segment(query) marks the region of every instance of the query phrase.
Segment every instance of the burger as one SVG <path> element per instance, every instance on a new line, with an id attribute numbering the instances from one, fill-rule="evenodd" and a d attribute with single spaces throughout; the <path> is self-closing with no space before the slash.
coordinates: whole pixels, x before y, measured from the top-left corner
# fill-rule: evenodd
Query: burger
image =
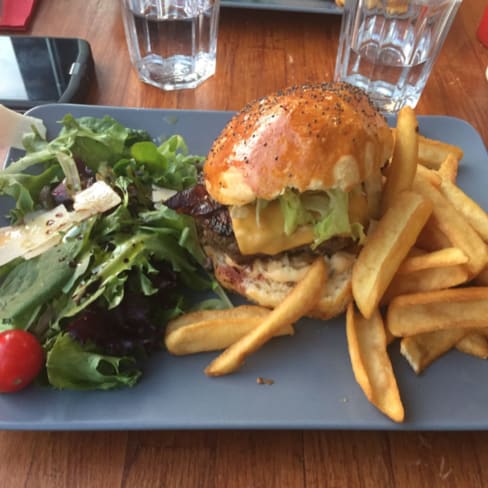
<path id="1" fill-rule="evenodd" d="M 250 103 L 233 117 L 214 142 L 204 164 L 201 180 L 194 188 L 169 200 L 167 205 L 195 216 L 203 249 L 211 262 L 217 280 L 225 287 L 260 305 L 274 307 L 279 304 L 303 276 L 313 261 L 321 255 L 327 266 L 328 278 L 320 301 L 309 316 L 325 319 L 341 314 L 351 299 L 351 277 L 353 264 L 364 240 L 371 222 L 377 219 L 382 188 L 382 168 L 390 158 L 393 144 L 391 132 L 384 118 L 362 90 L 345 83 L 326 83 L 291 87 Z"/>

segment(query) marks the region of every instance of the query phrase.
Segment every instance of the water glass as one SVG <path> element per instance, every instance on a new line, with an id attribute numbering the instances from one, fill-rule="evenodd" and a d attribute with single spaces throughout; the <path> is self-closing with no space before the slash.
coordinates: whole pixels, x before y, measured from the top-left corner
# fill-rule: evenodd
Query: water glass
<path id="1" fill-rule="evenodd" d="M 337 81 L 346 81 L 367 91 L 372 99 L 382 111 L 396 112 L 406 105 L 415 107 L 421 95 L 460 4 L 462 0 L 345 0 L 334 78 Z"/>
<path id="2" fill-rule="evenodd" d="M 196 87 L 215 73 L 219 10 L 220 4 L 219 0 L 121 0 L 123 19 L 128 49 L 131 61 L 142 81 L 165 90 L 172 90 Z"/>

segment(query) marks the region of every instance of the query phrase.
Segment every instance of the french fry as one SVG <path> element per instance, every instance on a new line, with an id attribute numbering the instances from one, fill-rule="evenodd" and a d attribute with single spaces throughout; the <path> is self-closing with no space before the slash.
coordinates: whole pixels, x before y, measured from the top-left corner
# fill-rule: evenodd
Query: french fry
<path id="1" fill-rule="evenodd" d="M 402 274 L 396 274 L 385 292 L 381 302 L 382 305 L 386 305 L 395 297 L 401 295 L 432 291 L 445 289 L 457 286 L 468 282 L 470 277 L 469 273 L 465 266 L 460 265 L 426 269 Z"/>
<path id="2" fill-rule="evenodd" d="M 418 130 L 418 124 L 414 110 L 410 107 L 406 106 L 399 111 L 397 121 L 394 146 L 391 164 L 388 169 L 388 173 L 383 191 L 382 202 L 382 209 L 383 213 L 390 207 L 392 201 L 399 192 L 406 190 L 410 190 L 417 170 L 418 148 L 417 134 Z"/>
<path id="3" fill-rule="evenodd" d="M 452 244 L 445 234 L 439 227 L 437 220 L 431 215 L 426 224 L 419 235 L 418 240 L 417 238 L 416 246 L 426 251 L 434 251 L 450 247 L 452 247 Z"/>
<path id="4" fill-rule="evenodd" d="M 392 334 L 386 326 L 384 326 L 387 346 L 394 342 L 397 338 Z"/>
<path id="5" fill-rule="evenodd" d="M 346 329 L 349 353 L 353 371 L 356 380 L 368 399 L 372 403 L 382 412 L 396 422 L 402 422 L 404 418 L 404 409 L 390 359 L 387 352 L 387 339 L 383 322 L 378 309 L 373 312 L 370 319 L 366 319 L 356 312 L 352 303 L 348 306 L 346 318 Z"/>
<path id="6" fill-rule="evenodd" d="M 222 310 L 206 310 L 189 313 L 181 316 L 171 321 L 167 324 L 165 335 L 165 344 L 168 351 L 174 355 L 184 355 L 207 351 L 221 350 L 228 347 L 260 324 L 269 314 L 270 310 L 264 307 L 249 305 L 242 305 L 234 308 Z M 293 335 L 294 330 L 291 324 L 278 331 L 276 335 Z"/>
<path id="7" fill-rule="evenodd" d="M 476 277 L 474 280 L 474 284 L 481 286 L 488 286 L 488 265 L 483 268 L 483 269 Z"/>
<path id="8" fill-rule="evenodd" d="M 433 206 L 433 210 L 432 214 L 435 218 L 441 231 L 447 236 L 454 246 L 462 250 L 468 257 L 467 267 L 473 277 L 475 276 L 484 268 L 488 261 L 488 249 L 486 245 L 478 234 L 448 200 L 445 196 L 428 181 L 422 178 L 421 174 L 418 174 L 414 181 L 414 189 L 432 202 Z"/>
<path id="9" fill-rule="evenodd" d="M 452 154 L 459 162 L 463 157 L 464 153 L 460 147 L 426 137 L 419 134 L 418 137 L 418 159 L 419 163 L 432 169 L 439 169 L 441 165 L 449 154 Z"/>
<path id="10" fill-rule="evenodd" d="M 381 215 L 381 203 L 383 188 L 383 180 L 381 174 L 382 169 L 378 168 L 377 170 L 378 174 L 368 179 L 364 183 L 364 188 L 366 195 L 369 214 L 371 219 L 379 219 Z"/>
<path id="11" fill-rule="evenodd" d="M 441 192 L 454 207 L 459 212 L 481 237 L 486 242 L 488 242 L 488 215 L 476 202 L 463 192 L 460 188 L 450 181 L 446 179 L 443 179 L 440 186 Z"/>
<path id="12" fill-rule="evenodd" d="M 413 246 L 409 251 L 406 259 L 417 256 L 420 256 L 425 254 L 428 252 L 423 249 L 416 246 Z"/>
<path id="13" fill-rule="evenodd" d="M 408 257 L 403 261 L 398 270 L 397 274 L 403 274 L 433 268 L 437 268 L 449 266 L 453 266 L 467 263 L 468 258 L 460 249 L 453 247 L 449 247 L 421 255 Z"/>
<path id="14" fill-rule="evenodd" d="M 452 183 L 456 183 L 457 179 L 459 165 L 459 161 L 453 153 L 449 153 L 441 164 L 438 170 L 439 176 L 444 180 L 450 181 Z"/>
<path id="15" fill-rule="evenodd" d="M 475 329 L 487 327 L 488 307 L 488 287 L 464 287 L 435 291 L 397 296 L 390 303 L 387 310 L 386 320 L 387 326 L 392 334 L 398 337 L 405 337 L 439 330 L 459 328 L 468 329 Z"/>
<path id="16" fill-rule="evenodd" d="M 354 265 L 352 275 L 352 288 L 354 300 L 364 317 L 370 318 L 393 278 L 398 268 L 414 244 L 421 230 L 428 218 L 432 210 L 431 202 L 416 193 L 405 191 L 395 196 L 390 207 L 378 223 L 373 233 L 369 236 Z"/>
<path id="17" fill-rule="evenodd" d="M 462 329 L 446 329 L 402 338 L 400 344 L 400 352 L 405 357 L 415 373 L 419 374 L 436 359 L 456 346 L 459 342 L 469 331 Z"/>
<path id="18" fill-rule="evenodd" d="M 428 168 L 419 164 L 417 166 L 417 173 L 420 173 L 422 177 L 430 182 L 434 187 L 439 188 L 441 184 L 442 179 L 438 172 L 434 170 Z"/>
<path id="19" fill-rule="evenodd" d="M 456 344 L 456 348 L 461 352 L 483 359 L 488 359 L 488 337 L 486 333 L 476 332 L 472 332 L 466 335 Z"/>
<path id="20" fill-rule="evenodd" d="M 327 276 L 326 267 L 323 258 L 318 258 L 312 264 L 303 278 L 286 297 L 283 302 L 270 312 L 268 316 L 255 328 L 229 347 L 222 353 L 205 369 L 205 373 L 210 376 L 218 376 L 230 373 L 238 369 L 247 357 L 261 347 L 268 341 L 280 330 L 294 323 L 302 317 L 317 304 L 320 298 Z"/>
<path id="21" fill-rule="evenodd" d="M 217 310 L 199 310 L 183 314 L 169 322 L 166 327 L 166 334 L 170 334 L 183 327 L 213 320 L 217 320 L 221 318 L 226 318 L 230 321 L 258 317 L 264 318 L 271 310 L 268 308 L 256 305 L 241 305 L 232 308 Z"/>

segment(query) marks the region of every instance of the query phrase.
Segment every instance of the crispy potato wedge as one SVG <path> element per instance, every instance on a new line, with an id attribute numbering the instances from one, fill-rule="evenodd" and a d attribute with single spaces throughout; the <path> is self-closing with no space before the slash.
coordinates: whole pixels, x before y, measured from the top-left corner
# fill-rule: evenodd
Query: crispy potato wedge
<path id="1" fill-rule="evenodd" d="M 402 274 L 396 274 L 385 292 L 381 302 L 382 305 L 386 305 L 395 297 L 400 295 L 432 291 L 445 289 L 457 286 L 468 282 L 470 278 L 469 272 L 463 264 L 443 267 L 426 269 Z"/>
<path id="2" fill-rule="evenodd" d="M 397 124 L 395 135 L 393 154 L 383 191 L 382 200 L 381 204 L 383 214 L 390 207 L 393 200 L 397 194 L 405 190 L 410 190 L 417 170 L 418 148 L 417 134 L 418 132 L 418 123 L 414 111 L 411 107 L 407 106 L 398 111 Z"/>
<path id="3" fill-rule="evenodd" d="M 464 154 L 463 150 L 460 147 L 436 140 L 431 139 L 422 135 L 418 135 L 418 162 L 425 166 L 432 169 L 439 169 L 441 165 L 445 160 L 450 153 L 459 161 L 463 158 Z"/>
<path id="4" fill-rule="evenodd" d="M 419 374 L 436 359 L 455 347 L 459 342 L 470 331 L 462 329 L 446 329 L 402 338 L 400 344 L 400 352 L 405 357 L 415 373 Z"/>
<path id="5" fill-rule="evenodd" d="M 440 186 L 441 192 L 454 207 L 474 229 L 481 237 L 486 242 L 488 242 L 488 214 L 476 202 L 463 192 L 460 188 L 450 181 L 446 179 L 443 179 Z"/>
<path id="6" fill-rule="evenodd" d="M 386 317 L 387 326 L 392 334 L 398 337 L 405 337 L 439 330 L 459 328 L 468 329 L 486 328 L 488 313 L 488 287 L 464 287 L 435 291 L 397 296 L 389 304 Z"/>
<path id="7" fill-rule="evenodd" d="M 461 352 L 483 359 L 488 359 L 488 334 L 479 332 L 471 332 L 463 337 L 456 345 L 456 348 Z"/>
<path id="8" fill-rule="evenodd" d="M 349 353 L 353 371 L 356 380 L 362 389 L 368 400 L 372 403 L 382 412 L 396 422 L 402 422 L 404 418 L 404 409 L 390 359 L 387 350 L 387 339 L 383 322 L 378 309 L 374 310 L 370 319 L 366 319 L 356 312 L 352 302 L 348 307 L 346 317 L 346 329 Z"/>
<path id="9" fill-rule="evenodd" d="M 462 250 L 469 257 L 466 266 L 470 272 L 472 277 L 476 276 L 485 266 L 488 261 L 488 248 L 486 244 L 466 220 L 455 208 L 440 191 L 418 173 L 414 181 L 414 189 L 432 202 L 433 206 L 433 214 L 440 229 L 448 238 L 454 246 Z"/>
<path id="10" fill-rule="evenodd" d="M 467 263 L 468 257 L 459 249 L 454 247 L 450 247 L 420 255 L 407 257 L 402 263 L 398 270 L 398 274 L 403 274 L 432 268 L 436 268 L 459 265 Z"/>
<path id="11" fill-rule="evenodd" d="M 370 318 L 388 287 L 401 263 L 405 258 L 417 239 L 420 232 L 432 211 L 432 206 L 430 201 L 413 192 L 404 191 L 396 195 L 392 203 L 367 240 L 354 265 L 352 275 L 352 288 L 354 300 L 364 317 Z"/>
<path id="12" fill-rule="evenodd" d="M 294 323 L 302 317 L 317 304 L 321 296 L 322 290 L 327 278 L 327 270 L 323 258 L 317 258 L 310 267 L 305 275 L 285 298 L 283 302 L 270 312 L 268 316 L 255 328 L 229 347 L 222 353 L 205 369 L 205 373 L 210 376 L 218 376 L 231 373 L 239 368 L 247 357 L 261 347 L 274 336 L 277 332 Z"/>
<path id="13" fill-rule="evenodd" d="M 221 350 L 228 347 L 260 324 L 269 314 L 270 310 L 263 307 L 251 305 L 242 305 L 231 309 L 221 310 L 206 310 L 189 313 L 170 321 L 166 327 L 165 338 L 165 344 L 168 351 L 174 355 L 184 355 L 207 351 Z M 293 335 L 294 330 L 291 324 L 278 331 L 275 335 Z"/>

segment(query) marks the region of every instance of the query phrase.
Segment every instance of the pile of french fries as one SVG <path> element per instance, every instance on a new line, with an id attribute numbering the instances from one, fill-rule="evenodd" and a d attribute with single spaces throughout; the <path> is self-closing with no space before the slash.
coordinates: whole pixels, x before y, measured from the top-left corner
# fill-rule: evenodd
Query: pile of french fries
<path id="1" fill-rule="evenodd" d="M 381 411 L 395 421 L 404 421 L 404 412 L 397 384 L 387 351 L 387 345 L 398 337 L 400 341 L 400 351 L 418 375 L 437 358 L 453 348 L 486 359 L 488 354 L 488 214 L 456 185 L 458 167 L 463 154 L 460 148 L 418 135 L 418 124 L 414 111 L 407 106 L 398 115 L 393 156 L 386 172 L 386 180 L 381 204 L 382 216 L 373 228 L 353 268 L 352 286 L 354 299 L 347 311 L 346 328 L 353 373 L 368 399 Z"/>
<path id="2" fill-rule="evenodd" d="M 488 358 L 488 214 L 456 185 L 459 162 L 463 156 L 462 148 L 420 136 L 415 112 L 408 106 L 399 112 L 396 127 L 392 129 L 395 141 L 393 154 L 385 173 L 385 185 L 379 206 L 382 210 L 380 219 L 371 225 L 366 241 L 354 265 L 352 276 L 353 301 L 348 307 L 346 315 L 346 331 L 349 353 L 354 375 L 368 400 L 393 421 L 402 422 L 406 416 L 388 350 L 389 343 L 400 340 L 400 351 L 417 375 L 437 358 L 454 348 L 483 359 Z M 202 311 L 185 315 L 171 322 L 166 330 L 166 345 L 169 352 L 175 354 L 189 354 L 202 351 L 223 350 L 204 370 L 208 376 L 218 376 L 231 373 L 241 366 L 246 358 L 275 336 L 293 334 L 293 325 L 316 306 L 327 278 L 327 270 L 323 260 L 319 257 L 282 303 L 273 310 L 251 305 L 240 306 L 227 311 Z"/>

